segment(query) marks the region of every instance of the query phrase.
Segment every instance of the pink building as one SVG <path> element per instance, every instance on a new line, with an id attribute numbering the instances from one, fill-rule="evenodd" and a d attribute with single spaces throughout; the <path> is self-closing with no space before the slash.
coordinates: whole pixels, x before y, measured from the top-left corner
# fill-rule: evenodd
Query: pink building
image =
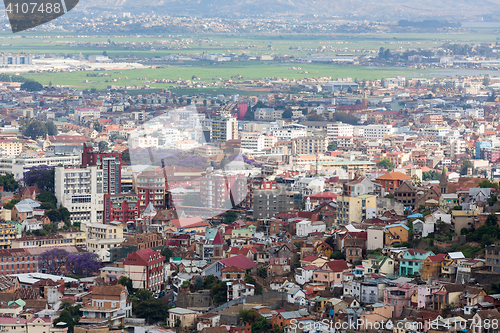
<path id="1" fill-rule="evenodd" d="M 401 283 L 394 287 L 389 287 L 384 289 L 384 304 L 393 305 L 394 307 L 394 316 L 398 317 L 401 315 L 402 311 L 405 306 L 411 306 L 411 298 L 413 294 L 419 287 L 415 284 L 405 283 Z"/>
<path id="2" fill-rule="evenodd" d="M 323 283 L 329 287 L 342 285 L 343 279 L 343 274 L 350 272 L 350 270 L 345 260 L 332 260 L 325 263 L 319 270 L 315 270 L 313 274 L 312 281 L 315 283 Z"/>

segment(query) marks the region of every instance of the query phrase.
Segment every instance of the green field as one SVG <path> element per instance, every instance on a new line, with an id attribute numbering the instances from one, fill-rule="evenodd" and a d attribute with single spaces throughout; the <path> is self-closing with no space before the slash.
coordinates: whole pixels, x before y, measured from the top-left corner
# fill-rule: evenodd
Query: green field
<path id="1" fill-rule="evenodd" d="M 165 83 L 152 83 L 151 81 L 159 79 L 175 79 L 190 80 L 194 75 L 207 83 L 224 79 L 228 79 L 238 75 L 242 77 L 241 81 L 249 79 L 266 79 L 277 78 L 300 79 L 314 77 L 323 77 L 327 76 L 334 80 L 338 78 L 377 79 L 395 76 L 418 77 L 424 77 L 431 70 L 422 70 L 387 67 L 371 68 L 356 66 L 348 66 L 325 64 L 310 64 L 267 62 L 248 62 L 231 62 L 216 64 L 204 64 L 199 62 L 189 65 L 170 66 L 162 68 L 151 68 L 127 70 L 113 70 L 104 72 L 111 76 L 101 77 L 87 77 L 87 73 L 94 73 L 85 71 L 66 73 L 62 72 L 56 73 L 46 73 L 22 74 L 22 76 L 38 81 L 43 84 L 66 85 L 81 88 L 89 88 L 104 89 L 109 85 L 125 86 L 138 85 L 147 85 L 157 88 L 168 88 L 176 85 Z M 116 78 L 117 82 L 106 82 Z M 443 70 L 443 75 L 447 74 Z M 435 73 L 436 69 L 431 71 Z"/>
<path id="2" fill-rule="evenodd" d="M 46 33 L 26 32 L 15 34 L 4 32 L 0 33 L 0 48 L 2 52 L 69 55 L 97 55 L 105 52 L 112 57 L 137 57 L 139 62 L 149 63 L 144 58 L 158 58 L 173 54 L 242 54 L 251 56 L 264 55 L 304 57 L 310 54 L 322 54 L 329 56 L 340 53 L 351 53 L 355 55 L 362 55 L 376 52 L 382 47 L 392 49 L 414 49 L 440 46 L 445 43 L 496 43 L 500 26 L 471 27 L 462 33 L 403 33 L 359 34 L 278 34 L 264 33 L 258 34 L 226 33 L 159 35 L 154 36 L 126 35 L 77 35 L 70 32 Z M 395 67 L 369 68 L 349 65 L 313 64 L 247 61 L 215 64 L 207 61 L 182 63 L 168 63 L 162 60 L 160 68 L 106 71 L 112 76 L 100 77 L 87 77 L 88 72 L 20 74 L 45 84 L 66 85 L 84 89 L 93 88 L 103 90 L 109 85 L 124 86 L 139 86 L 148 85 L 155 88 L 175 88 L 176 84 L 152 83 L 158 79 L 178 79 L 189 80 L 195 76 L 208 83 L 237 76 L 244 77 L 239 80 L 280 78 L 299 79 L 314 77 L 331 77 L 332 81 L 337 78 L 378 79 L 397 76 L 413 77 L 446 76 L 450 71 L 410 69 Z M 210 94 L 244 88 L 240 85 L 218 86 L 205 88 Z M 187 91 L 200 91 L 200 88 L 179 87 Z M 253 94 L 253 92 L 241 92 L 241 94 Z M 116 82 L 105 82 L 116 79 Z"/>
<path id="3" fill-rule="evenodd" d="M 20 34 L 15 34 L 4 32 L 0 33 L 0 51 L 5 52 L 48 53 L 66 55 L 78 54 L 87 55 L 101 54 L 104 50 L 112 57 L 134 56 L 139 57 L 161 57 L 174 53 L 187 54 L 200 53 L 263 55 L 261 54 L 304 56 L 310 53 L 349 53 L 360 54 L 372 51 L 376 51 L 381 47 L 393 49 L 414 49 L 440 46 L 444 43 L 495 43 L 500 30 L 500 26 L 494 27 L 474 27 L 462 33 L 403 33 L 359 34 L 311 34 L 307 33 L 299 34 L 246 34 L 240 33 L 228 34 L 182 34 L 170 35 L 162 34 L 152 37 L 132 34 L 115 36 L 106 34 L 82 36 L 67 32 L 39 34 L 32 32 L 24 32 Z"/>

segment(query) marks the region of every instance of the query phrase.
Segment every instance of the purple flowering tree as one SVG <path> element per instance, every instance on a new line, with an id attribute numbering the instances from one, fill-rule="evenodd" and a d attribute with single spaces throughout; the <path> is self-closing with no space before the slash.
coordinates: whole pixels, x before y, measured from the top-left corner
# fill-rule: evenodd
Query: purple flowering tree
<path id="1" fill-rule="evenodd" d="M 64 268 L 65 268 L 69 253 L 65 250 L 56 248 L 45 252 L 40 255 L 38 259 L 39 261 L 38 265 L 40 270 L 45 273 L 59 275 L 64 273 Z"/>
<path id="2" fill-rule="evenodd" d="M 24 176 L 23 180 L 26 186 L 33 186 L 35 185 L 42 191 L 54 192 L 54 182 L 55 172 L 54 168 L 46 165 L 38 165 L 40 166 L 35 166 L 29 169 L 28 171 L 24 172 Z"/>
<path id="3" fill-rule="evenodd" d="M 97 254 L 88 252 L 78 254 L 69 254 L 66 264 L 67 272 L 74 274 L 78 276 L 83 276 L 87 277 L 92 276 L 99 271 L 101 267 L 101 263 Z"/>

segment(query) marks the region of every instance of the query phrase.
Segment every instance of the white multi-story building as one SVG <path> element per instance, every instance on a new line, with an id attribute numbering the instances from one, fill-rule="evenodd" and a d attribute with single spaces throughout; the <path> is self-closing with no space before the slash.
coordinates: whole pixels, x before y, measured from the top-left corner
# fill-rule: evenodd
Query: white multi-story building
<path id="1" fill-rule="evenodd" d="M 233 281 L 228 283 L 227 286 L 227 300 L 229 301 L 235 299 L 237 299 L 244 296 L 253 296 L 254 294 L 255 286 L 251 284 L 249 284 L 241 280 L 235 280 Z"/>
<path id="2" fill-rule="evenodd" d="M 128 142 L 128 146 L 132 149 L 137 148 L 152 148 L 157 149 L 159 145 L 158 142 L 158 137 L 155 137 L 147 135 L 145 136 L 135 136 L 130 138 Z"/>
<path id="3" fill-rule="evenodd" d="M 391 78 L 387 78 L 383 80 L 383 85 L 385 88 L 389 88 L 393 89 L 399 87 L 405 87 L 406 80 L 405 77 L 403 77 L 397 76 L 399 77 Z"/>
<path id="4" fill-rule="evenodd" d="M 392 133 L 393 130 L 392 125 L 367 125 L 369 126 L 365 126 L 364 133 L 364 138 L 367 139 L 383 139 L 386 133 Z"/>
<path id="5" fill-rule="evenodd" d="M 74 112 L 74 116 L 75 120 L 79 123 L 83 120 L 82 119 L 86 117 L 90 119 L 99 119 L 101 114 L 101 112 L 100 108 L 81 107 L 83 108 L 76 108 Z"/>
<path id="6" fill-rule="evenodd" d="M 28 171 L 32 167 L 43 165 L 52 166 L 54 167 L 59 165 L 68 166 L 75 166 L 81 164 L 81 155 L 67 155 L 63 156 L 57 156 L 35 157 L 26 157 L 22 156 L 14 157 L 6 157 L 0 158 L 0 174 L 12 173 L 16 180 L 22 179 L 24 176 L 24 172 Z"/>
<path id="7" fill-rule="evenodd" d="M 450 131 L 450 128 L 448 127 L 440 127 L 436 125 L 434 125 L 423 129 L 423 133 L 424 135 L 435 136 L 447 136 Z"/>
<path id="8" fill-rule="evenodd" d="M 242 135 L 241 140 L 241 148 L 248 149 L 256 151 L 261 151 L 267 148 L 272 148 L 276 143 L 278 139 L 274 136 L 270 136 L 259 134 L 255 135 Z"/>
<path id="9" fill-rule="evenodd" d="M 296 138 L 303 137 L 307 136 L 307 127 L 303 125 L 297 124 L 290 124 L 282 126 L 280 129 L 277 129 L 273 130 L 273 136 L 277 137 L 278 140 L 291 140 Z"/>
<path id="10" fill-rule="evenodd" d="M 354 126 L 349 124 L 345 124 L 341 122 L 337 122 L 329 124 L 328 123 L 327 130 L 327 137 L 329 142 L 333 142 L 334 141 L 339 137 L 352 137 L 354 134 Z"/>
<path id="11" fill-rule="evenodd" d="M 70 218 L 72 222 L 94 222 L 101 221 L 103 217 L 104 196 L 103 189 L 103 171 L 96 166 L 88 166 L 84 167 L 55 167 L 55 194 L 59 206 L 63 206 L 68 209 L 71 214 Z"/>
<path id="12" fill-rule="evenodd" d="M 85 232 L 86 238 L 86 250 L 89 252 L 96 253 L 103 262 L 110 262 L 110 249 L 115 248 L 122 244 L 124 240 L 122 227 L 108 224 L 96 223 L 81 223 L 81 230 Z"/>
<path id="13" fill-rule="evenodd" d="M 451 159 L 455 159 L 456 156 L 461 154 L 465 154 L 466 150 L 466 144 L 464 140 L 458 139 L 451 139 L 449 143 L 446 148 L 446 155 L 451 157 Z"/>

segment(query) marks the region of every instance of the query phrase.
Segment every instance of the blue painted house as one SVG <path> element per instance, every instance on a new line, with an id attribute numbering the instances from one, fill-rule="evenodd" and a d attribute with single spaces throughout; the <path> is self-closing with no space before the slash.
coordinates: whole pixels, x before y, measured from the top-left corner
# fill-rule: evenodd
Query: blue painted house
<path id="1" fill-rule="evenodd" d="M 401 276 L 412 275 L 420 275 L 423 268 L 423 264 L 425 259 L 430 256 L 436 255 L 431 251 L 422 250 L 418 249 L 409 249 L 404 252 L 400 257 L 399 262 L 399 273 Z"/>

